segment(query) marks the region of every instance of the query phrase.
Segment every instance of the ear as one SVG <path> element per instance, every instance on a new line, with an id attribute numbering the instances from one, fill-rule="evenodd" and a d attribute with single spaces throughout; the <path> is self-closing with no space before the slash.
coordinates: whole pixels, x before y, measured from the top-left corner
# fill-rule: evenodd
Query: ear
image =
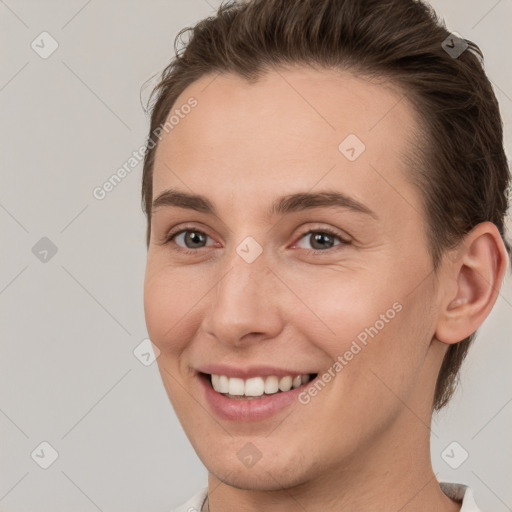
<path id="1" fill-rule="evenodd" d="M 509 261 L 507 251 L 497 227 L 492 222 L 483 222 L 474 227 L 464 238 L 456 249 L 447 254 L 443 261 L 442 281 L 446 284 L 441 288 L 443 295 L 440 299 L 440 307 L 435 339 L 447 344 L 457 343 L 475 332 L 482 324 L 496 302 Z"/>

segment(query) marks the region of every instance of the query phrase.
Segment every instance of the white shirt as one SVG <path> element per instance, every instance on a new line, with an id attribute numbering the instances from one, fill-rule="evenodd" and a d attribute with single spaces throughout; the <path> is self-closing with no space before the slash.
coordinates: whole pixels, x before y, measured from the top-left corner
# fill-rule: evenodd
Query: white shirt
<path id="1" fill-rule="evenodd" d="M 480 509 L 478 508 L 474 499 L 472 490 L 466 485 L 448 482 L 439 482 L 442 490 L 446 495 L 453 499 L 463 503 L 459 512 L 480 512 Z M 205 487 L 188 501 L 176 509 L 170 512 L 201 512 L 202 507 L 206 499 L 208 487 Z"/>

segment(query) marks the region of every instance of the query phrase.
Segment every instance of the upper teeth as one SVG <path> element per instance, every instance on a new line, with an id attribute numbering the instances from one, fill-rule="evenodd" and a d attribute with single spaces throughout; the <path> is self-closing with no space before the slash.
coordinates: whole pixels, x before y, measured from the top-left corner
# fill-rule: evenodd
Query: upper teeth
<path id="1" fill-rule="evenodd" d="M 214 390 L 220 393 L 227 393 L 238 396 L 261 396 L 264 394 L 272 394 L 281 391 L 288 391 L 293 388 L 297 388 L 302 384 L 307 383 L 310 379 L 308 374 L 304 374 L 295 376 L 286 376 L 279 378 L 275 376 L 261 377 L 255 377 L 244 380 L 240 378 L 229 378 L 223 375 L 219 375 L 211 374 L 211 380 Z"/>

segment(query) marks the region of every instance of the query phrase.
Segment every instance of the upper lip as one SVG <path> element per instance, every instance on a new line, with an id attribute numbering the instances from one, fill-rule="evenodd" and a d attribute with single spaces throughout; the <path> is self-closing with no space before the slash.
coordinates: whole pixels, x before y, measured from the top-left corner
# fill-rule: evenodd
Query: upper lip
<path id="1" fill-rule="evenodd" d="M 292 376 L 315 373 L 307 370 L 301 370 L 280 368 L 272 366 L 262 365 L 255 365 L 247 367 L 237 366 L 232 366 L 221 364 L 208 364 L 195 369 L 199 372 L 207 374 L 213 374 L 226 376 L 230 378 L 237 378 L 246 379 L 254 377 L 258 377 L 277 376 L 275 377 Z"/>

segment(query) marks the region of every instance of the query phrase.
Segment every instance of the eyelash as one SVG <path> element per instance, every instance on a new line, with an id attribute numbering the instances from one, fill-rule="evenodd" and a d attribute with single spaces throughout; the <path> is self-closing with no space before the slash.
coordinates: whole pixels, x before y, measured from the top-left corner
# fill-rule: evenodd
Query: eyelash
<path id="1" fill-rule="evenodd" d="M 323 228 L 321 229 L 311 229 L 300 234 L 298 239 L 299 241 L 308 235 L 315 233 L 327 234 L 338 239 L 341 243 L 325 250 L 321 250 L 309 249 L 308 251 L 314 254 L 325 253 L 329 253 L 337 247 L 341 245 L 349 245 L 351 242 L 341 237 L 338 233 L 331 229 L 327 228 Z M 212 238 L 203 231 L 197 229 L 193 226 L 185 226 L 178 231 L 172 232 L 167 236 L 164 242 L 164 245 L 170 244 L 179 235 L 185 232 L 190 231 L 204 235 L 209 238 Z M 202 249 L 207 247 L 203 247 L 196 249 L 188 249 L 175 244 L 177 248 L 175 250 L 189 255 L 196 254 Z"/>

